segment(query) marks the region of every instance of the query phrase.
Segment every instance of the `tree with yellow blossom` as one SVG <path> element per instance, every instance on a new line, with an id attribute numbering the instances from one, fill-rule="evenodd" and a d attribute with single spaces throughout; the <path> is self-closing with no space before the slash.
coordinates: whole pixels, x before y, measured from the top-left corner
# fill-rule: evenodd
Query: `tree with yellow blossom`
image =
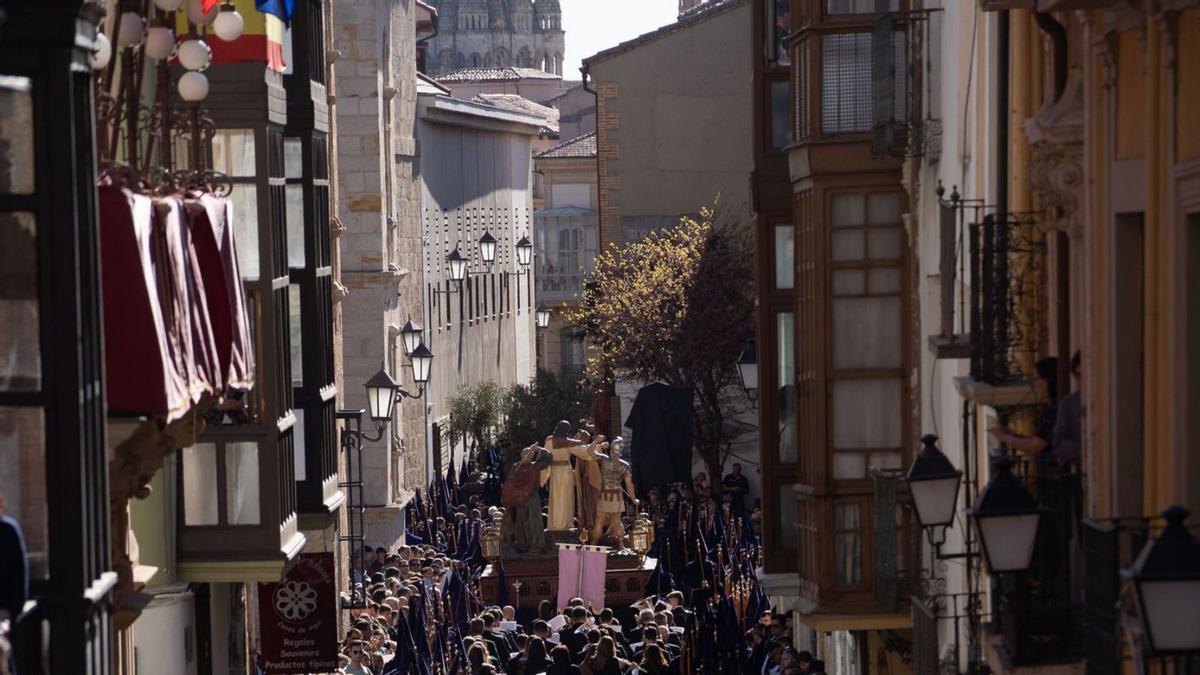
<path id="1" fill-rule="evenodd" d="M 566 314 L 567 321 L 585 330 L 589 349 L 586 372 L 588 379 L 606 386 L 615 376 L 648 382 L 656 380 L 693 389 L 694 444 L 717 484 L 736 429 L 733 419 L 745 400 L 738 384 L 736 361 L 747 339 L 753 335 L 753 254 L 743 226 L 723 220 L 716 208 L 704 208 L 698 218 L 684 217 L 673 227 L 653 231 L 640 240 L 608 249 L 596 258 L 594 271 L 589 274 L 581 302 Z"/>

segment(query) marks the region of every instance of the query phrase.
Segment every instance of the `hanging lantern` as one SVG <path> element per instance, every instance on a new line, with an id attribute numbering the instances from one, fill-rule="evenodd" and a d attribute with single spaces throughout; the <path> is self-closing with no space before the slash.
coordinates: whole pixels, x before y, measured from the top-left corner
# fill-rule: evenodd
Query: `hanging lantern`
<path id="1" fill-rule="evenodd" d="M 421 342 L 423 331 L 421 326 L 414 324 L 410 318 L 400 330 L 403 341 L 405 356 L 411 356 Z"/>
<path id="2" fill-rule="evenodd" d="M 419 384 L 427 384 L 430 378 L 432 362 L 434 355 L 423 343 L 419 343 L 410 355 L 412 363 L 414 381 Z"/>
<path id="3" fill-rule="evenodd" d="M 502 541 L 499 526 L 493 522 L 485 527 L 484 531 L 480 538 L 480 545 L 482 554 L 489 562 L 494 563 L 500 559 L 502 548 Z"/>
<path id="4" fill-rule="evenodd" d="M 539 304 L 536 310 L 536 314 L 535 319 L 537 328 L 546 328 L 549 326 L 551 317 L 551 310 L 544 304 Z"/>
<path id="5" fill-rule="evenodd" d="M 226 2 L 222 6 L 213 23 L 213 29 L 219 39 L 228 42 L 236 40 L 242 36 L 244 29 L 244 20 L 232 3 Z"/>
<path id="6" fill-rule="evenodd" d="M 640 556 L 645 556 L 650 549 L 651 533 L 651 523 L 645 513 L 640 513 L 631 528 L 630 535 L 630 547 Z"/>
<path id="7" fill-rule="evenodd" d="M 178 88 L 181 98 L 187 102 L 196 103 L 203 100 L 207 96 L 209 89 L 209 84 L 206 76 L 200 72 L 190 71 L 183 74 L 180 78 L 178 84 Z"/>
<path id="8" fill-rule="evenodd" d="M 462 256 L 458 251 L 458 247 L 456 245 L 453 251 L 450 251 L 450 255 L 446 256 L 446 262 L 450 267 L 450 281 L 461 281 L 467 278 L 467 259 Z"/>
<path id="9" fill-rule="evenodd" d="M 365 383 L 368 405 L 368 415 L 374 422 L 389 422 L 392 418 L 396 395 L 397 385 L 385 369 L 382 369 Z"/>

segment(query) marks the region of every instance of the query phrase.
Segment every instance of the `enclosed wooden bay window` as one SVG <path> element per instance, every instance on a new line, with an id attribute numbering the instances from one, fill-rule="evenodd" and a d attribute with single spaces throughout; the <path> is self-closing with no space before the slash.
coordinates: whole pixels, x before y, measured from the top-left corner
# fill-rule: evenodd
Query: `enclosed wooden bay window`
<path id="1" fill-rule="evenodd" d="M 283 148 L 286 208 L 287 258 L 289 281 L 289 322 L 291 341 L 291 377 L 295 407 L 296 473 L 298 505 L 301 515 L 315 518 L 304 527 L 322 528 L 332 523 L 331 519 L 346 498 L 338 486 L 338 454 L 336 420 L 336 390 L 333 367 L 333 326 L 329 188 L 330 184 L 328 138 L 329 110 L 325 92 L 324 26 L 320 0 L 302 0 L 296 4 L 291 27 L 293 43 L 305 45 L 306 49 L 294 49 L 290 73 L 283 77 L 288 97 L 288 116 Z"/>
<path id="2" fill-rule="evenodd" d="M 295 449 L 297 416 L 294 411 L 291 347 L 293 309 L 289 257 L 287 212 L 282 78 L 259 62 L 215 65 L 206 71 L 214 91 L 230 92 L 229 96 L 209 100 L 206 105 L 217 128 L 210 150 L 211 167 L 232 180 L 226 227 L 233 228 L 248 310 L 256 379 L 251 389 L 226 397 L 226 402 L 208 413 L 206 428 L 194 445 L 181 451 L 178 550 L 180 578 L 198 581 L 274 581 L 305 541 L 298 528 Z"/>

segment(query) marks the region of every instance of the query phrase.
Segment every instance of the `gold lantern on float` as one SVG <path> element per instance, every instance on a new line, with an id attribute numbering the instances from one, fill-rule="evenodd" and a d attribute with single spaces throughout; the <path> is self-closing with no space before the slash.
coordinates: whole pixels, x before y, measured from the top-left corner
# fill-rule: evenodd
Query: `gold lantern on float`
<path id="1" fill-rule="evenodd" d="M 651 523 L 645 513 L 640 513 L 631 528 L 630 535 L 630 544 L 632 549 L 640 556 L 644 556 L 649 551 L 652 539 Z"/>
<path id="2" fill-rule="evenodd" d="M 482 554 L 489 562 L 494 563 L 500 559 L 502 543 L 501 537 L 500 528 L 496 523 L 492 523 L 486 526 L 480 540 Z"/>

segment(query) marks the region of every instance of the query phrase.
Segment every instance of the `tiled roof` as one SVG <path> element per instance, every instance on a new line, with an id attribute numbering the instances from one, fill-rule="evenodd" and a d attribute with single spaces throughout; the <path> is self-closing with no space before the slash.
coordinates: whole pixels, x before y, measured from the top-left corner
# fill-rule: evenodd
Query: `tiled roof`
<path id="1" fill-rule="evenodd" d="M 478 103 L 484 103 L 503 109 L 530 114 L 545 119 L 545 128 L 555 134 L 559 132 L 559 110 L 549 106 L 542 105 L 515 94 L 496 94 L 482 93 L 476 95 L 472 100 Z"/>
<path id="2" fill-rule="evenodd" d="M 746 4 L 749 0 L 714 0 L 700 5 L 686 13 L 676 21 L 595 54 L 582 60 L 585 69 L 592 63 L 629 51 L 664 36 L 687 28 L 693 25 L 704 21 Z"/>
<path id="3" fill-rule="evenodd" d="M 597 156 L 596 133 L 593 131 L 562 143 L 539 154 L 535 157 L 543 159 L 572 158 L 593 158 Z"/>
<path id="4" fill-rule="evenodd" d="M 561 76 L 533 68 L 511 67 L 492 67 L 490 68 L 466 68 L 454 71 L 437 78 L 441 82 L 505 81 L 528 79 L 561 79 Z"/>

